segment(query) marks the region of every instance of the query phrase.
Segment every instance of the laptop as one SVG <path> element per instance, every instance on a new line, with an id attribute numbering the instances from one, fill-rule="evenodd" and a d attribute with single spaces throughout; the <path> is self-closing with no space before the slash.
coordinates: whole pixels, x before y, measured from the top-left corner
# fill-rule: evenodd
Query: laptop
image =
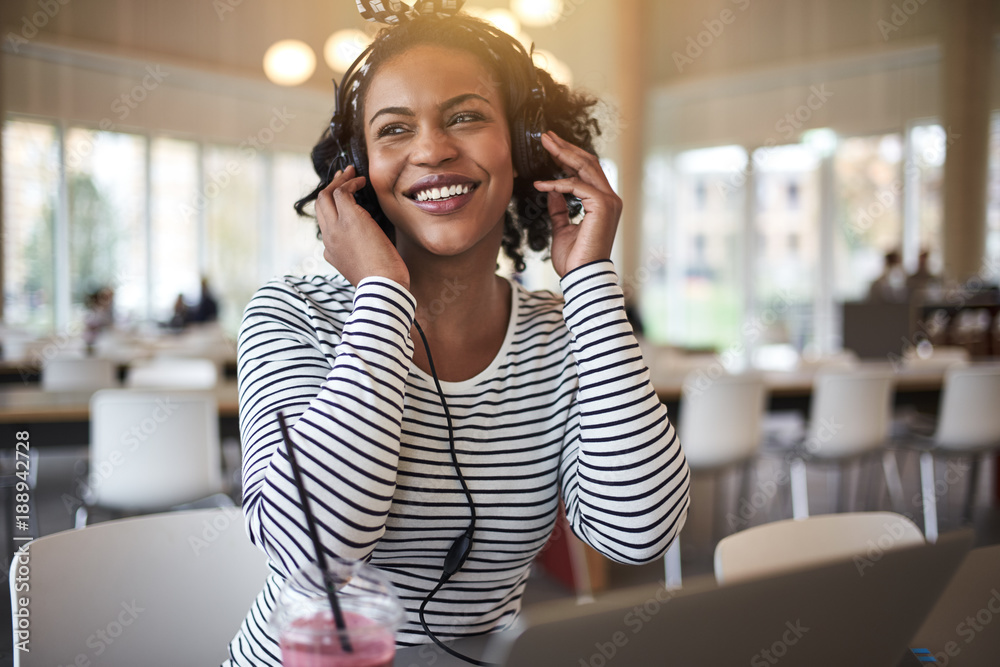
<path id="1" fill-rule="evenodd" d="M 910 642 L 974 542 L 971 530 L 945 534 L 937 543 L 871 555 L 863 561 L 842 561 L 736 584 L 669 591 L 658 585 L 609 594 L 591 605 L 578 606 L 572 600 L 529 607 L 511 630 L 491 636 L 482 655 L 489 662 L 512 667 L 623 667 L 708 665 L 844 665 L 882 667 L 922 663 L 910 650 Z M 439 659 L 437 667 L 451 663 Z"/>
<path id="2" fill-rule="evenodd" d="M 956 667 L 1000 664 L 1000 544 L 977 548 L 969 553 L 915 635 L 913 645 L 919 647 L 925 656 L 934 657 L 936 664 Z"/>

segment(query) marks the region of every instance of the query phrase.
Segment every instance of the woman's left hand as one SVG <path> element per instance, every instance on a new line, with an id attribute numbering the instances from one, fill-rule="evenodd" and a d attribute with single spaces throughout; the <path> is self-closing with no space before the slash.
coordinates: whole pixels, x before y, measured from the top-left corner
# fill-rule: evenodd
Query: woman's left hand
<path id="1" fill-rule="evenodd" d="M 552 224 L 552 237 L 551 256 L 554 269 L 560 277 L 580 266 L 597 260 L 610 259 L 612 246 L 622 209 L 622 201 L 612 189 L 596 156 L 566 141 L 550 131 L 542 135 L 542 144 L 558 165 L 573 175 L 563 179 L 548 181 L 537 181 L 533 184 L 538 191 L 548 193 L 547 204 Z M 569 193 L 581 200 L 585 214 L 579 224 L 571 224 L 564 196 Z"/>

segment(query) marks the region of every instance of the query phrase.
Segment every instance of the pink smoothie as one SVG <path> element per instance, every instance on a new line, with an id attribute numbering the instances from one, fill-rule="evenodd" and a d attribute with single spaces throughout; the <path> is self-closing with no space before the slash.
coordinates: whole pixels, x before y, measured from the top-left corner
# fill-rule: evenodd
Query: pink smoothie
<path id="1" fill-rule="evenodd" d="M 344 613 L 351 643 L 352 653 L 345 653 L 340 643 L 331 611 L 326 611 L 310 617 L 297 619 L 285 630 L 279 640 L 283 667 L 392 667 L 395 654 L 395 643 L 393 633 L 382 627 L 375 621 L 351 612 Z"/>

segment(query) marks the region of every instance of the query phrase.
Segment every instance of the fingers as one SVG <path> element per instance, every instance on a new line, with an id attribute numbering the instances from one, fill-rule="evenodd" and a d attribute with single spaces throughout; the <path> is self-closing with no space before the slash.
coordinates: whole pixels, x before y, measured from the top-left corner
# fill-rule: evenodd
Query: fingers
<path id="1" fill-rule="evenodd" d="M 576 173 L 580 179 L 609 192 L 611 188 L 596 156 L 561 138 L 550 130 L 542 135 L 542 144 L 558 164 L 565 169 Z"/>
<path id="2" fill-rule="evenodd" d="M 338 170 L 331 181 L 319 194 L 316 204 L 316 211 L 321 227 L 336 223 L 342 219 L 344 213 L 358 205 L 352 196 L 366 184 L 366 178 L 354 176 L 355 170 L 353 166 L 348 166 L 344 171 Z"/>
<path id="3" fill-rule="evenodd" d="M 334 175 L 330 183 L 321 191 L 321 195 L 325 193 L 332 194 L 335 189 L 339 187 L 354 174 L 354 169 L 353 165 L 349 165 L 345 170 L 337 170 Z"/>
<path id="4" fill-rule="evenodd" d="M 355 177 L 348 180 L 333 190 L 333 199 L 339 213 L 343 213 L 347 209 L 358 206 L 353 195 L 365 186 L 366 180 L 364 177 Z"/>
<path id="5" fill-rule="evenodd" d="M 596 206 L 600 206 L 604 201 L 617 196 L 612 192 L 607 192 L 583 181 L 579 176 L 549 181 L 534 181 L 534 187 L 541 192 L 556 193 L 573 195 L 584 202 L 584 208 L 590 210 Z"/>
<path id="6" fill-rule="evenodd" d="M 553 231 L 570 224 L 569 213 L 565 199 L 558 192 L 550 191 L 547 196 L 547 205 L 549 216 L 552 222 Z"/>

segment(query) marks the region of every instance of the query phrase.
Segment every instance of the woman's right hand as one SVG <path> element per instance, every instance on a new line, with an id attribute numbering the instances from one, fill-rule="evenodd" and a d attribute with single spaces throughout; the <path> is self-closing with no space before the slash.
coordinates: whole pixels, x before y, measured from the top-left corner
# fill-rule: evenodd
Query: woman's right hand
<path id="1" fill-rule="evenodd" d="M 343 171 L 338 171 L 328 186 L 322 190 L 316 200 L 315 209 L 324 247 L 324 258 L 355 287 L 365 278 L 375 276 L 389 278 L 409 290 L 409 271 L 396 249 L 369 213 L 355 202 L 354 194 L 365 185 L 367 179 L 355 175 L 355 169 L 352 164 Z"/>

